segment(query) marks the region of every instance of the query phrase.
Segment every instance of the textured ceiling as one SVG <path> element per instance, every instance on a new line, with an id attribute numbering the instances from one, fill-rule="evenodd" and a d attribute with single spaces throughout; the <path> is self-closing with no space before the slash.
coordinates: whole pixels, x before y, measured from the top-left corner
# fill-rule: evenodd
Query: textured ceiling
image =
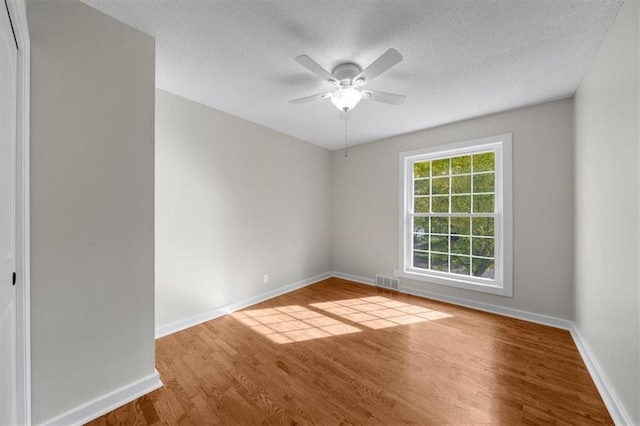
<path id="1" fill-rule="evenodd" d="M 308 0 L 216 0 L 207 1 L 83 0 L 88 4 L 156 38 L 157 60 L 156 82 L 157 87 L 329 149 L 336 149 L 344 146 L 344 124 L 337 109 L 326 98 L 300 105 L 290 105 L 287 100 L 331 90 L 332 86 L 316 77 L 293 59 L 305 53 L 330 71 L 341 62 L 352 61 L 364 68 L 389 48 L 396 48 L 405 59 L 369 84 L 366 88 L 408 95 L 407 100 L 399 107 L 363 100 L 352 112 L 349 121 L 349 146 L 505 110 L 572 96 L 591 60 L 619 10 L 622 0 L 395 0 L 312 1 Z"/>

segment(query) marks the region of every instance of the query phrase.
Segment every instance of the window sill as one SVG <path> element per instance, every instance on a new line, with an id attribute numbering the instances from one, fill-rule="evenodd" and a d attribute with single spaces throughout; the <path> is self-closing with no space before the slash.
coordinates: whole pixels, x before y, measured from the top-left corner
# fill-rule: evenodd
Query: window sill
<path id="1" fill-rule="evenodd" d="M 511 286 L 504 286 L 504 283 L 499 283 L 495 282 L 487 283 L 477 282 L 468 280 L 452 278 L 440 276 L 409 270 L 405 270 L 400 272 L 399 276 L 403 278 L 431 283 L 434 284 L 458 288 L 508 297 L 512 297 L 512 290 Z"/>

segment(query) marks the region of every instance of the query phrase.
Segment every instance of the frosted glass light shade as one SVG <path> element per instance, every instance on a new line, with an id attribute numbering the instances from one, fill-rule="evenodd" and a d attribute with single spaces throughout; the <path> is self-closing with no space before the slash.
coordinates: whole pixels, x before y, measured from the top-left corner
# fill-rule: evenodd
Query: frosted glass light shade
<path id="1" fill-rule="evenodd" d="M 336 92 L 332 93 L 331 97 L 331 101 L 339 110 L 347 112 L 355 107 L 362 98 L 361 92 L 357 91 L 352 87 L 348 87 L 340 89 Z"/>

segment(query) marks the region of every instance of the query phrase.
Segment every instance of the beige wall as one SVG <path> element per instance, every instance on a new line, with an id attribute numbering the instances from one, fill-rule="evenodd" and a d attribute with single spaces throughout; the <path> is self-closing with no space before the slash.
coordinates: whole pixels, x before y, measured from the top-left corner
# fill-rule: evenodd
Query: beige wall
<path id="1" fill-rule="evenodd" d="M 31 39 L 31 231 L 32 420 L 35 425 L 123 386 L 154 373 L 153 239 L 154 43 L 153 39 L 79 2 L 27 1 L 27 10 Z"/>
<path id="2" fill-rule="evenodd" d="M 398 178 L 399 152 L 505 133 L 513 133 L 514 273 L 513 297 L 504 297 L 405 279 L 401 279 L 401 285 L 425 291 L 567 319 L 572 317 L 573 248 L 572 243 L 572 161 L 573 115 L 572 100 L 563 100 L 462 122 L 354 147 L 345 159 L 343 151 L 334 151 L 332 159 L 332 270 L 372 279 L 377 274 L 391 276 L 398 267 L 399 187 Z"/>
<path id="3" fill-rule="evenodd" d="M 162 91 L 156 92 L 156 327 L 161 327 L 330 271 L 330 214 L 330 151 L 188 100 Z M 269 284 L 262 283 L 264 274 L 269 274 Z"/>
<path id="4" fill-rule="evenodd" d="M 616 393 L 634 423 L 640 425 L 640 386 L 639 295 L 640 279 L 638 267 L 640 257 L 639 160 L 640 131 L 639 108 L 639 29 L 640 16 L 637 1 L 626 1 L 575 96 L 575 186 L 576 190 L 575 219 L 576 282 L 575 287 L 575 323 L 593 352 Z"/>

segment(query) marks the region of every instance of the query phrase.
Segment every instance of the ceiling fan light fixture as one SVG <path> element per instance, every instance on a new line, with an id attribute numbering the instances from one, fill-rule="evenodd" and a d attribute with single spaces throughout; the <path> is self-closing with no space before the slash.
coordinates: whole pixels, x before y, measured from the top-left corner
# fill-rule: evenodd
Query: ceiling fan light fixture
<path id="1" fill-rule="evenodd" d="M 362 95 L 360 91 L 355 90 L 353 87 L 349 86 L 350 87 L 344 87 L 337 91 L 331 94 L 331 102 L 340 110 L 345 112 L 349 111 L 355 107 L 361 99 Z"/>
<path id="2" fill-rule="evenodd" d="M 360 88 L 401 61 L 403 57 L 394 49 L 389 49 L 363 70 L 357 64 L 350 62 L 341 63 L 330 73 L 307 55 L 301 55 L 295 58 L 298 63 L 323 80 L 331 82 L 335 88 L 334 92 L 323 93 L 290 100 L 290 104 L 300 104 L 319 99 L 331 98 L 331 102 L 342 112 L 348 112 L 356 106 L 361 99 L 370 100 L 400 106 L 406 97 L 397 94 L 367 90 L 360 91 L 355 88 Z"/>

